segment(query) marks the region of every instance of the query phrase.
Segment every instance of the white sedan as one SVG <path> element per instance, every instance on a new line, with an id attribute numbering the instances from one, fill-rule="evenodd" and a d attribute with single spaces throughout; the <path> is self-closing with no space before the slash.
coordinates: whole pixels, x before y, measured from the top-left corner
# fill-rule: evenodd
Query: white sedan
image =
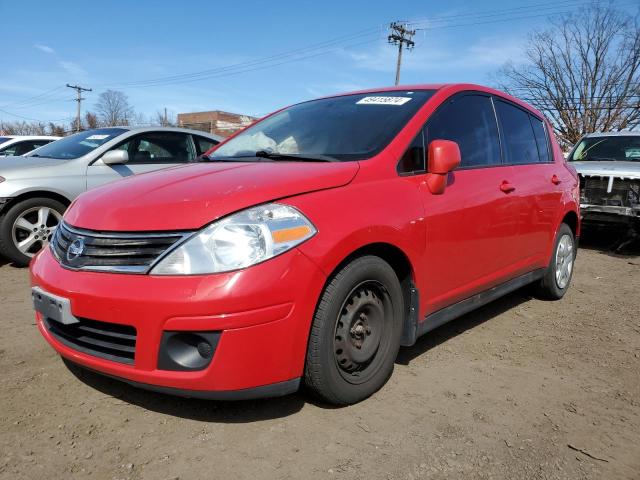
<path id="1" fill-rule="evenodd" d="M 0 135 L 0 156 L 20 156 L 30 152 L 37 148 L 38 148 L 62 137 L 52 136 L 22 136 Z"/>

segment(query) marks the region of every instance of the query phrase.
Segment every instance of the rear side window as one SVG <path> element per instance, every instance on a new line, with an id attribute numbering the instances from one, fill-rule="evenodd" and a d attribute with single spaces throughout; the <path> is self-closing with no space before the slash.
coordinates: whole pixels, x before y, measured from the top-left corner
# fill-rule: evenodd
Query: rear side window
<path id="1" fill-rule="evenodd" d="M 530 164 L 539 162 L 538 147 L 530 119 L 530 115 L 523 110 L 500 100 L 495 101 L 496 110 L 501 127 L 505 159 L 506 164 Z"/>
<path id="2" fill-rule="evenodd" d="M 494 111 L 489 97 L 480 95 L 466 95 L 456 97 L 440 108 L 428 122 L 425 128 L 425 144 L 437 139 L 451 140 L 458 143 L 461 154 L 461 167 L 481 167 L 501 164 L 500 145 Z"/>
<path id="3" fill-rule="evenodd" d="M 538 151 L 540 162 L 547 163 L 552 161 L 550 154 L 549 147 L 549 143 L 546 134 L 546 129 L 543 122 L 530 114 L 530 119 L 533 129 Z"/>

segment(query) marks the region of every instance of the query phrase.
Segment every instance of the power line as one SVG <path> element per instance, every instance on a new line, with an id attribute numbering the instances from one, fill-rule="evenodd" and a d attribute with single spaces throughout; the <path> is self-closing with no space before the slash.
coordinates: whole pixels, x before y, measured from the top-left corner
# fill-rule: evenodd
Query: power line
<path id="1" fill-rule="evenodd" d="M 339 49 L 352 48 L 356 46 L 377 41 L 377 39 L 349 45 L 343 45 L 346 41 L 378 35 L 379 27 L 371 27 L 363 30 L 305 47 L 262 58 L 221 67 L 194 72 L 125 83 L 100 86 L 127 87 L 139 87 L 162 86 L 194 82 L 212 78 L 217 78 L 269 68 L 327 54 Z M 507 17 L 482 22 L 437 24 L 429 27 L 436 29 L 448 28 L 509 21 L 522 20 L 544 16 L 569 13 L 567 10 L 549 12 L 542 14 L 512 16 L 517 12 L 526 9 L 542 8 L 551 9 L 564 8 L 581 5 L 589 2 L 569 0 L 557 2 L 555 4 L 545 3 L 507 9 L 437 17 L 433 20 L 441 21 L 472 16 L 475 18 L 500 15 Z M 410 22 L 409 25 L 419 25 L 425 22 Z"/>
<path id="2" fill-rule="evenodd" d="M 66 84 L 66 87 L 76 90 L 77 99 L 76 97 L 77 106 L 76 127 L 76 131 L 80 133 L 81 127 L 81 101 L 85 99 L 81 95 L 83 91 L 88 92 L 92 91 L 92 88 L 86 88 L 76 85 Z"/>
<path id="3" fill-rule="evenodd" d="M 65 88 L 61 86 L 58 86 L 54 88 L 41 93 L 30 97 L 26 97 L 16 101 L 10 102 L 1 106 L 1 108 L 11 107 L 12 106 L 15 108 L 16 105 L 20 105 L 28 103 L 35 100 L 36 101 L 39 99 L 46 98 L 50 96 L 59 90 Z"/>

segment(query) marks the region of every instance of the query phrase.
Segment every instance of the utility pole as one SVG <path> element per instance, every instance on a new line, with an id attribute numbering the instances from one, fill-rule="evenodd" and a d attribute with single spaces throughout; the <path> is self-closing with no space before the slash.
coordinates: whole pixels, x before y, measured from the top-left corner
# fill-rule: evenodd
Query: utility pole
<path id="1" fill-rule="evenodd" d="M 163 126 L 168 126 L 167 112 L 167 108 L 165 106 L 164 111 L 164 115 Z"/>
<path id="2" fill-rule="evenodd" d="M 400 80 L 400 72 L 402 57 L 403 46 L 406 45 L 409 50 L 414 47 L 415 43 L 412 39 L 416 31 L 407 29 L 407 24 L 403 22 L 391 22 L 390 27 L 391 32 L 388 38 L 389 44 L 398 44 L 398 51 L 396 72 L 395 85 L 398 85 Z"/>
<path id="3" fill-rule="evenodd" d="M 76 99 L 77 105 L 76 128 L 76 132 L 79 132 L 81 129 L 81 101 L 85 99 L 80 95 L 84 91 L 93 91 L 89 88 L 84 88 L 78 85 L 74 85 L 66 84 L 67 87 L 76 90 L 77 97 Z"/>

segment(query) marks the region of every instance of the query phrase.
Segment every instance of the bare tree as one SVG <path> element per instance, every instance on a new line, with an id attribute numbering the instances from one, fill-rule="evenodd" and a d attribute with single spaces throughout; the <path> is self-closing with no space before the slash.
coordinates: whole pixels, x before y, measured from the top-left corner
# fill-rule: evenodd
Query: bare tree
<path id="1" fill-rule="evenodd" d="M 50 122 L 48 127 L 49 133 L 50 135 L 57 136 L 65 136 L 66 134 L 64 127 L 61 126 Z"/>
<path id="2" fill-rule="evenodd" d="M 554 126 L 561 145 L 566 148 L 578 141 L 582 135 L 596 131 L 616 131 L 636 128 L 640 122 L 640 23 L 638 17 L 632 17 L 615 9 L 608 3 L 595 2 L 579 12 L 565 15 L 554 21 L 549 29 L 531 33 L 525 53 L 527 61 L 524 65 L 506 64 L 498 74 L 500 87 L 513 95 L 524 99 L 544 113 Z"/>
<path id="3" fill-rule="evenodd" d="M 0 123 L 0 131 L 7 135 L 45 135 L 47 128 L 46 124 L 36 121 L 32 122 L 20 121 L 14 122 L 4 122 Z"/>
<path id="4" fill-rule="evenodd" d="M 93 129 L 98 128 L 99 124 L 98 120 L 97 115 L 91 112 L 86 112 L 85 115 L 84 123 L 86 129 Z"/>
<path id="5" fill-rule="evenodd" d="M 101 93 L 95 106 L 96 112 L 101 125 L 106 126 L 128 125 L 133 121 L 135 114 L 133 107 L 129 103 L 127 95 L 120 91 L 112 90 L 107 90 Z"/>
<path id="6" fill-rule="evenodd" d="M 173 113 L 169 112 L 165 109 L 165 111 L 157 110 L 151 119 L 153 124 L 168 127 L 172 126 L 176 126 L 176 121 L 175 117 Z"/>

